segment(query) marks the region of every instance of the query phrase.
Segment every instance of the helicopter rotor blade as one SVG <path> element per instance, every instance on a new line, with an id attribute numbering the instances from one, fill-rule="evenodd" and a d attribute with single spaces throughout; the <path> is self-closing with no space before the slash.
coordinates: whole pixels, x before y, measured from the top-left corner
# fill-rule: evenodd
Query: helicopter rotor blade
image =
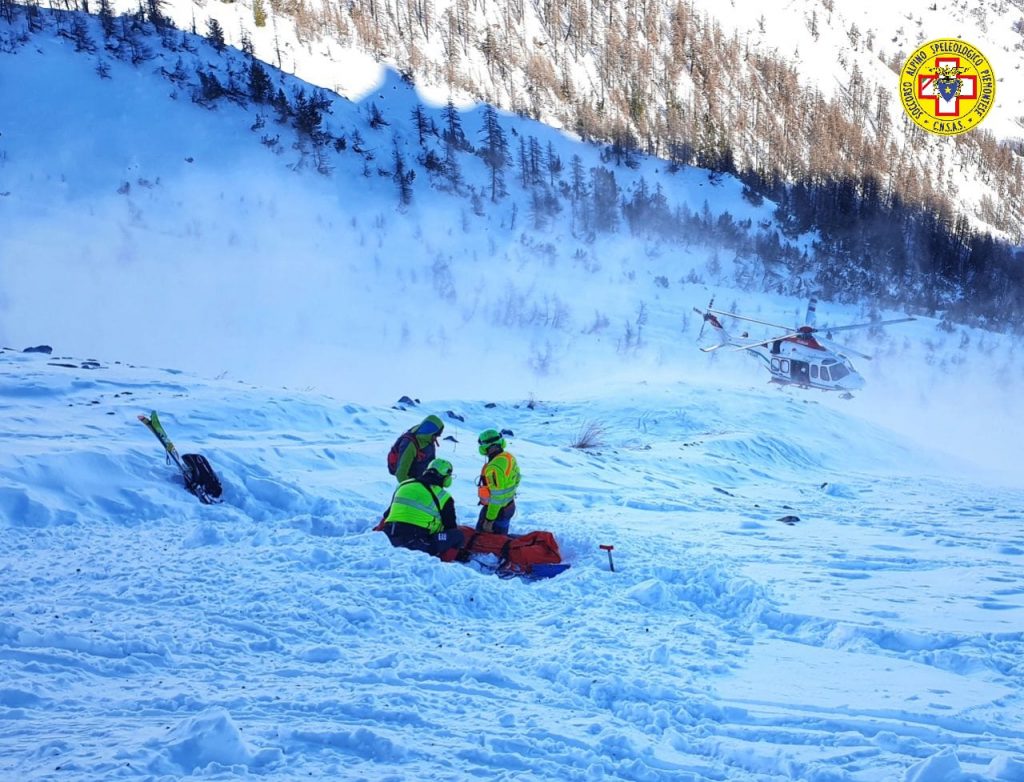
<path id="1" fill-rule="evenodd" d="M 913 316 L 907 318 L 895 319 L 834 327 L 830 327 L 812 328 L 812 331 L 817 331 L 834 332 L 850 330 L 875 326 L 881 326 L 907 322 L 917 320 Z"/>
<path id="2" fill-rule="evenodd" d="M 709 308 L 709 312 L 718 315 L 726 316 L 759 324 L 764 325 L 783 330 L 789 331 L 791 327 L 772 323 L 744 316 L 729 312 L 714 310 Z"/>
<path id="3" fill-rule="evenodd" d="M 860 358 L 868 360 L 872 360 L 872 356 L 868 355 L 857 350 L 821 337 L 816 337 L 817 340 L 828 348 L 840 354 L 851 354 Z"/>
<path id="4" fill-rule="evenodd" d="M 785 334 L 773 337 L 768 339 L 750 343 L 738 344 L 740 343 L 734 343 L 733 351 L 736 351 L 748 349 L 767 345 L 773 342 L 786 339 L 793 337 L 800 336 L 801 332 L 790 332 Z"/>
<path id="5" fill-rule="evenodd" d="M 730 343 L 722 342 L 724 343 L 720 343 L 708 346 L 698 348 L 703 352 L 708 353 L 712 352 L 721 348 L 730 346 Z"/>

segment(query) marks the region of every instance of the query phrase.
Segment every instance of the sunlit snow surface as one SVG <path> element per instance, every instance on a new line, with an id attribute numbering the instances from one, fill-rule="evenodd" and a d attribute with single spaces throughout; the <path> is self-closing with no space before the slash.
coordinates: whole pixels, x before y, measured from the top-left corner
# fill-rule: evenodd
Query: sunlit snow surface
<path id="1" fill-rule="evenodd" d="M 180 779 L 513 780 L 1019 780 L 1024 778 L 1024 494 L 1018 486 L 982 486 L 951 463 L 804 393 L 686 383 L 642 384 L 574 402 L 450 400 L 400 407 L 369 407 L 323 396 L 207 379 L 177 371 L 7 351 L 0 354 L 0 582 L 0 778 L 14 780 Z M 508 428 L 525 477 L 513 531 L 553 530 L 572 569 L 555 579 L 529 583 L 397 549 L 371 529 L 393 490 L 383 459 L 393 435 L 432 411 L 448 422 L 440 453 L 455 464 L 454 491 L 461 521 L 474 518 L 475 432 L 493 424 Z M 180 451 L 207 454 L 225 483 L 224 504 L 204 507 L 186 492 L 156 441 L 134 416 L 157 408 Z M 569 447 L 586 421 L 600 423 L 602 445 L 587 452 Z M 600 544 L 613 544 L 614 573 Z"/>

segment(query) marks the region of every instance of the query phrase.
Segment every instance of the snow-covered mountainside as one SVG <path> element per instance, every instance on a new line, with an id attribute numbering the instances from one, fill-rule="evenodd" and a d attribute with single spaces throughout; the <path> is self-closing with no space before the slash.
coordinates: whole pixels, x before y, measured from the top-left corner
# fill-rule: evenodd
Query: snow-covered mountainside
<path id="1" fill-rule="evenodd" d="M 660 0 L 624 4 L 579 0 L 566 4 L 383 0 L 340 7 L 314 0 L 297 4 L 253 2 L 210 4 L 178 0 L 163 4 L 164 12 L 180 26 L 204 31 L 208 19 L 217 19 L 227 40 L 240 48 L 247 38 L 260 58 L 304 79 L 359 101 L 379 84 L 380 67 L 386 64 L 414 78 L 427 100 L 484 101 L 590 137 L 619 140 L 665 157 L 732 165 L 758 176 L 820 181 L 830 176 L 859 177 L 870 174 L 909 201 L 945 205 L 955 214 L 966 214 L 974 226 L 1019 244 L 1024 236 L 1024 196 L 1018 183 L 1024 176 L 1024 88 L 1018 76 L 1024 63 L 1024 8 L 1018 0 L 867 3 L 850 0 L 797 0 L 769 9 L 755 0 Z M 955 138 L 931 136 L 906 119 L 899 101 L 898 74 L 906 57 L 928 39 L 958 37 L 981 48 L 997 75 L 996 104 L 983 129 Z M 113 7 L 134 12 L 136 5 L 124 0 Z"/>
<path id="2" fill-rule="evenodd" d="M 459 379 L 463 390 L 476 396 L 545 393 L 549 377 L 586 386 L 617 363 L 643 363 L 655 371 L 674 371 L 688 351 L 676 343 L 680 335 L 697 336 L 691 309 L 718 293 L 718 306 L 775 322 L 797 324 L 820 280 L 811 262 L 814 234 L 785 238 L 770 203 L 751 198 L 737 179 L 686 166 L 671 174 L 659 158 L 638 157 L 629 165 L 606 159 L 606 149 L 574 142 L 553 129 L 519 117 L 428 106 L 417 89 L 394 75 L 360 103 L 325 99 L 308 84 L 268 70 L 243 53 L 220 52 L 207 40 L 119 17 L 108 45 L 148 52 L 137 66 L 100 47 L 102 21 L 72 15 L 72 33 L 12 39 L 0 62 L 10 109 L 1 141 L 4 184 L 0 200 L 9 227 L 0 236 L 0 339 L 15 348 L 44 341 L 77 355 L 103 354 L 143 363 L 158 355 L 167 365 L 292 387 L 312 386 L 378 402 L 398 398 L 405 378 L 418 377 L 423 393 L 447 393 L 450 363 L 473 367 Z M 888 333 L 893 382 L 915 382 L 921 365 L 969 366 L 974 346 L 1002 360 L 998 375 L 1011 389 L 1022 371 L 1011 338 L 927 320 L 920 331 Z M 489 115 L 499 129 L 513 162 L 498 172 L 461 144 L 486 148 Z M 850 323 L 888 315 L 868 307 L 833 308 L 825 323 Z M 261 73 L 265 103 L 239 99 L 238 85 Z M 303 130 L 299 108 L 323 99 L 318 125 Z M 197 321 L 206 332 L 199 344 L 183 338 Z M 420 171 L 416 180 L 394 176 L 399 164 Z M 758 298 L 764 288 L 789 294 L 769 303 Z M 806 270 L 790 277 L 780 255 Z M 452 122 L 463 142 L 442 141 Z M 876 353 L 860 333 L 850 346 Z M 283 108 L 269 99 L 273 92 L 287 97 Z M 419 134 L 417 115 L 434 133 Z"/>
<path id="3" fill-rule="evenodd" d="M 97 779 L 303 779 L 578 780 L 1011 781 L 1024 774 L 1022 591 L 1024 496 L 1019 478 L 1003 483 L 810 397 L 691 381 L 652 383 L 633 378 L 573 400 L 494 403 L 453 397 L 390 408 L 140 366 L 6 351 L 0 354 L 0 573 L 5 592 L 0 614 L 0 779 L 92 782 Z M 513 531 L 552 530 L 571 569 L 544 582 L 502 581 L 484 570 L 393 548 L 372 527 L 394 488 L 383 461 L 393 436 L 429 412 L 447 422 L 441 453 L 455 464 L 454 494 L 462 521 L 475 517 L 476 432 L 493 425 L 505 427 L 525 475 Z M 189 495 L 136 414 L 158 409 L 179 450 L 205 453 L 225 482 L 224 504 L 205 506 Z M 599 425 L 591 450 L 572 448 L 587 423 Z"/>

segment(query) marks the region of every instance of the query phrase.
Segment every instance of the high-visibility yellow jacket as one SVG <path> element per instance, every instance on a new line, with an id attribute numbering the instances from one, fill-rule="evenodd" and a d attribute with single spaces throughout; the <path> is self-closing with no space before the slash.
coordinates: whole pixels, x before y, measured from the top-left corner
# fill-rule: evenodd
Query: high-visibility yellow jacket
<path id="1" fill-rule="evenodd" d="M 481 504 L 487 506 L 486 518 L 492 520 L 497 518 L 500 510 L 515 499 L 521 476 L 516 459 L 506 451 L 502 451 L 493 457 L 483 466 L 478 484 L 478 496 Z"/>
<path id="2" fill-rule="evenodd" d="M 452 497 L 442 486 L 428 486 L 416 479 L 410 479 L 401 483 L 395 493 L 385 519 L 386 522 L 398 522 L 422 527 L 432 534 L 439 532 L 444 526 L 442 509 L 452 502 L 452 507 L 449 513 L 454 517 L 454 503 Z M 455 526 L 453 518 L 451 526 Z"/>

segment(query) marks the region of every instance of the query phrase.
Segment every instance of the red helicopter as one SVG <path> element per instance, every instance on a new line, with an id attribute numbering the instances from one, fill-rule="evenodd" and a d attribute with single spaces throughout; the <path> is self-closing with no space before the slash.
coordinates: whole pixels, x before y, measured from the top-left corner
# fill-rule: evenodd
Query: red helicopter
<path id="1" fill-rule="evenodd" d="M 812 298 L 808 304 L 806 324 L 794 329 L 728 312 L 713 309 L 713 297 L 706 310 L 694 309 L 704 320 L 699 337 L 703 335 L 704 324 L 709 324 L 715 332 L 719 341 L 715 344 L 701 348 L 705 353 L 728 347 L 733 351 L 745 350 L 758 358 L 770 373 L 775 383 L 843 392 L 845 396 L 864 387 L 865 379 L 854 367 L 847 353 L 867 360 L 872 357 L 853 349 L 831 342 L 831 334 L 835 332 L 914 321 L 913 317 L 879 321 L 820 329 L 815 326 L 816 299 Z M 723 326 L 720 317 L 730 317 L 779 329 L 783 333 L 766 339 L 750 342 L 736 340 Z M 747 338 L 747 332 L 743 332 L 742 338 Z"/>

